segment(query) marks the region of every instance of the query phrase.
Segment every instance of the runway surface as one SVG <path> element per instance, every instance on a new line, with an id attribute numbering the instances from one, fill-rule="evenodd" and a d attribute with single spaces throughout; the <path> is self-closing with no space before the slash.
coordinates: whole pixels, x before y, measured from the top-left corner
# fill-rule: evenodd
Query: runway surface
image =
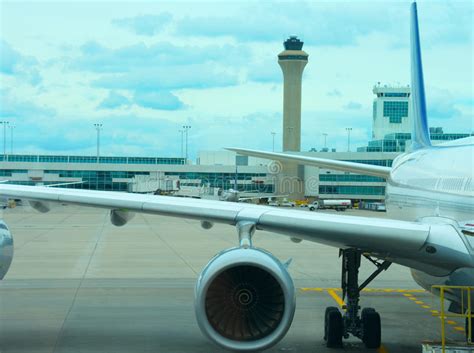
<path id="1" fill-rule="evenodd" d="M 11 228 L 15 242 L 15 254 L 12 266 L 5 279 L 0 282 L 0 352 L 219 352 L 223 351 L 204 338 L 198 328 L 194 317 L 193 294 L 195 280 L 209 259 L 221 250 L 238 245 L 235 228 L 224 225 L 216 225 L 210 230 L 201 229 L 199 222 L 165 217 L 139 214 L 127 225 L 119 228 L 111 225 L 107 210 L 69 206 L 60 206 L 47 214 L 39 214 L 28 207 L 4 210 L 3 218 Z M 338 350 L 326 349 L 323 337 L 323 319 L 325 307 L 341 305 L 341 293 L 339 289 L 340 269 L 338 249 L 307 242 L 295 244 L 284 236 L 256 231 L 253 245 L 267 249 L 283 261 L 294 258 L 289 270 L 297 287 L 297 310 L 291 329 L 285 338 L 268 352 L 334 352 Z M 439 299 L 421 290 L 412 280 L 408 269 L 393 264 L 389 270 L 381 274 L 362 295 L 361 306 L 375 307 L 382 316 L 382 347 L 379 352 L 421 352 L 421 341 L 439 339 L 440 321 L 435 315 L 439 309 Z M 464 335 L 462 322 L 453 320 L 448 325 L 448 338 L 461 340 Z M 344 352 L 366 352 L 365 347 L 358 339 L 345 340 Z M 364 261 L 360 276 L 365 279 L 374 269 L 372 264 Z M 379 213 L 349 210 L 346 215 L 385 216 Z"/>

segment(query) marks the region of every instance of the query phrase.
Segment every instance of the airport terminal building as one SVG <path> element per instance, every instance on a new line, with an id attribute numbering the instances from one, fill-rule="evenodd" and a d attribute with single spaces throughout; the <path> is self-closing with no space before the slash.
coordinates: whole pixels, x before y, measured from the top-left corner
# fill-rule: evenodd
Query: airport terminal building
<path id="1" fill-rule="evenodd" d="M 63 187 L 97 190 L 148 193 L 174 193 L 183 196 L 200 197 L 197 193 L 191 193 L 191 189 L 207 188 L 208 192 L 216 188 L 226 190 L 233 188 L 244 194 L 272 194 L 277 193 L 278 175 L 282 171 L 273 169 L 271 161 L 250 157 L 237 155 L 229 151 L 201 151 L 195 164 L 191 164 L 184 158 L 105 156 L 31 155 L 0 155 L 0 179 L 23 185 L 47 185 L 63 183 L 72 183 Z M 366 146 L 359 147 L 356 152 L 330 152 L 326 147 L 320 152 L 293 152 L 309 156 L 362 163 L 390 167 L 394 159 L 410 147 L 411 140 L 410 88 L 405 86 L 383 86 L 379 84 L 374 87 L 372 139 Z M 341 199 L 383 201 L 385 197 L 385 179 L 306 166 L 297 168 L 297 177 L 303 181 L 303 197 L 310 199 Z M 444 133 L 442 128 L 429 128 L 433 144 L 470 136 L 472 134 Z"/>
<path id="2" fill-rule="evenodd" d="M 62 183 L 77 183 L 64 186 L 72 188 L 113 191 L 151 193 L 158 191 L 174 191 L 188 187 L 204 187 L 228 189 L 235 188 L 244 193 L 274 193 L 277 180 L 277 174 L 270 165 L 270 161 L 238 155 L 229 151 L 203 151 L 199 153 L 198 164 L 187 164 L 185 158 L 133 157 L 115 156 L 98 158 L 93 156 L 41 155 L 0 155 L 0 180 L 8 180 L 14 184 L 29 185 L 48 185 Z M 367 200 L 378 201 L 384 200 L 385 182 L 383 178 L 341 172 L 314 167 L 305 166 L 299 168 L 299 175 L 304 181 L 304 194 L 306 198 Z M 389 151 L 388 147 L 384 152 L 374 149 L 356 152 L 299 152 L 303 155 L 391 167 L 393 161 L 402 151 Z M 469 134 L 449 134 L 449 139 L 464 137 Z"/>
<path id="3" fill-rule="evenodd" d="M 176 180 L 180 188 L 190 187 L 204 187 L 228 189 L 235 188 L 235 180 L 237 180 L 237 189 L 244 193 L 274 193 L 277 174 L 267 165 L 269 161 L 235 155 L 235 153 L 227 151 L 202 151 L 196 165 L 186 164 L 185 158 L 121 157 L 101 157 L 81 156 L 15 155 L 0 156 L 0 179 L 23 185 L 48 185 L 62 183 L 75 183 L 64 187 L 84 189 L 128 192 L 154 192 L 158 189 L 171 191 L 177 187 Z M 343 173 L 312 167 L 303 167 L 306 196 L 312 198 L 349 198 L 357 200 L 383 200 L 385 189 L 384 179 L 359 175 Z M 305 155 L 361 162 L 370 164 L 390 166 L 397 153 L 306 152 Z"/>

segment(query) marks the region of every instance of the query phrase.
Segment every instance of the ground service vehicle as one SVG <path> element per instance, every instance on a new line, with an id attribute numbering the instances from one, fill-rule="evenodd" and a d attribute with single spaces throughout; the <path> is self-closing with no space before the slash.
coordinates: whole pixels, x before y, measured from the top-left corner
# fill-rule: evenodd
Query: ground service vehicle
<path id="1" fill-rule="evenodd" d="M 338 211 L 344 211 L 348 208 L 352 207 L 351 200 L 318 200 L 320 201 L 315 201 L 311 204 L 309 206 L 310 211 L 313 211 L 317 209 L 335 209 Z"/>

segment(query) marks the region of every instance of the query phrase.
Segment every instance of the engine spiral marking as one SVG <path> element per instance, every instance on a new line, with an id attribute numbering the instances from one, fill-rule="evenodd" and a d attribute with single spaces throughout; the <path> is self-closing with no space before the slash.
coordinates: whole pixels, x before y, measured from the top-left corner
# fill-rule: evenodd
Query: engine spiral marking
<path id="1" fill-rule="evenodd" d="M 272 161 L 267 165 L 267 169 L 270 174 L 278 174 L 283 171 L 283 166 L 281 162 L 277 161 Z"/>

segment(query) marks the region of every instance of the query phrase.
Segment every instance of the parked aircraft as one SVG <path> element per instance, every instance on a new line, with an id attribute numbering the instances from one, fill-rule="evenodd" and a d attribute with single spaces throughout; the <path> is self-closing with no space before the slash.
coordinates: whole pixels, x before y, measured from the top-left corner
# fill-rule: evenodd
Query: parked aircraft
<path id="1" fill-rule="evenodd" d="M 432 147 L 430 143 L 427 122 L 416 5 L 411 5 L 411 53 L 414 126 L 412 136 L 414 150 L 396 158 L 392 168 L 266 152 L 233 149 L 240 153 L 273 159 L 283 159 L 316 166 L 383 177 L 387 179 L 386 201 L 387 211 L 394 219 L 381 219 L 297 211 L 248 204 L 98 191 L 60 189 L 0 184 L 0 196 L 26 199 L 40 211 L 47 212 L 52 201 L 110 209 L 112 222 L 117 225 L 124 225 L 135 212 L 164 215 L 200 220 L 203 228 L 211 228 L 214 222 L 235 226 L 239 245 L 221 252 L 211 259 L 198 278 L 195 290 L 195 310 L 199 327 L 208 338 L 224 348 L 243 351 L 260 350 L 270 347 L 282 339 L 290 327 L 295 310 L 295 288 L 286 266 L 271 254 L 252 245 L 252 238 L 261 230 L 282 234 L 297 240 L 305 240 L 330 245 L 341 249 L 343 266 L 341 285 L 347 305 L 344 315 L 335 307 L 327 308 L 325 316 L 325 339 L 329 347 L 341 347 L 342 339 L 351 335 L 361 338 L 368 348 L 380 347 L 381 329 L 380 315 L 371 307 L 360 311 L 359 304 L 361 289 L 394 262 L 411 268 L 415 281 L 430 291 L 432 284 L 474 285 L 474 243 L 472 219 L 474 212 L 473 158 L 474 140 L 470 138 Z M 6 274 L 13 256 L 13 239 L 7 225 L 0 221 L 0 279 Z M 377 265 L 374 273 L 363 283 L 359 284 L 358 271 L 363 256 Z M 448 294 L 452 310 L 459 310 L 462 298 L 455 291 Z"/>

